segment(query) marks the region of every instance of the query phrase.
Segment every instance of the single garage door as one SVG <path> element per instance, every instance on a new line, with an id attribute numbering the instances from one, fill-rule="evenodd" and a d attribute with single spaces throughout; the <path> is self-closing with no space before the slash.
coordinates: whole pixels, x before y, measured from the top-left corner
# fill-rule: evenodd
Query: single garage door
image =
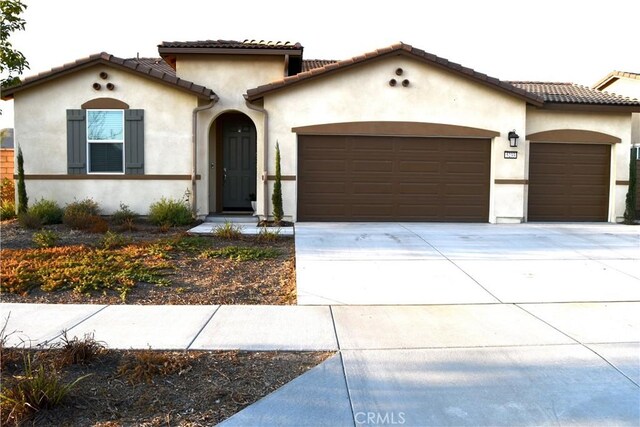
<path id="1" fill-rule="evenodd" d="M 530 143 L 529 168 L 528 221 L 607 221 L 608 213 L 610 177 L 610 160 L 611 146 L 603 144 Z"/>
<path id="2" fill-rule="evenodd" d="M 298 135 L 298 221 L 431 221 L 488 222 L 491 144 L 489 139 L 428 138 L 368 136 L 328 136 Z"/>

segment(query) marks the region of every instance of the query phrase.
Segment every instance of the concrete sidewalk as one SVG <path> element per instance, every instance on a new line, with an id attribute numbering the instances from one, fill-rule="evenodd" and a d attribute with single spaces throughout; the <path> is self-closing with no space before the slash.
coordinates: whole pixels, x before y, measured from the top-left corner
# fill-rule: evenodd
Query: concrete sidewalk
<path id="1" fill-rule="evenodd" d="M 615 302 L 611 303 L 489 304 L 394 306 L 134 306 L 15 304 L 0 304 L 0 317 L 9 317 L 7 332 L 19 331 L 8 337 L 8 345 L 36 345 L 57 340 L 64 329 L 70 337 L 92 333 L 111 348 L 216 350 L 221 349 L 260 350 L 338 350 L 335 356 L 227 420 L 224 425 L 334 425 L 400 424 L 410 426 L 437 425 L 586 425 L 636 425 L 640 424 L 640 302 Z"/>

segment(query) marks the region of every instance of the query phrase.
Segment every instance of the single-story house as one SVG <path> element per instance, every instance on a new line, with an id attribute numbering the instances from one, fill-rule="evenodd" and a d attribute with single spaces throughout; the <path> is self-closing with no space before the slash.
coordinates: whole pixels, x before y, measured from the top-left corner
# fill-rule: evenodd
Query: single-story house
<path id="1" fill-rule="evenodd" d="M 15 99 L 15 140 L 24 153 L 27 191 L 31 200 L 50 198 L 62 204 L 89 196 L 97 200 L 108 215 L 123 203 L 143 215 L 160 197 L 187 198 L 199 218 L 211 213 L 250 211 L 250 199 L 257 197 L 257 214 L 270 217 L 277 145 L 281 154 L 282 188 L 285 218 L 295 221 L 457 221 L 494 223 L 532 221 L 621 221 L 628 181 L 632 113 L 640 111 L 640 101 L 569 83 L 519 82 L 503 81 L 402 43 L 344 60 L 304 60 L 301 44 L 285 42 L 207 40 L 191 42 L 164 42 L 158 46 L 160 58 L 119 58 L 103 52 L 35 75 L 2 92 L 2 99 Z"/>

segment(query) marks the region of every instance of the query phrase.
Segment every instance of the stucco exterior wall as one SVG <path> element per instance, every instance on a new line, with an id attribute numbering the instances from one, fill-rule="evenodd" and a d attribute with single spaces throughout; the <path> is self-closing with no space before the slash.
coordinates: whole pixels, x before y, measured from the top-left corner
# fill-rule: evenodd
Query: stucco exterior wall
<path id="1" fill-rule="evenodd" d="M 640 80 L 638 79 L 620 78 L 606 88 L 605 91 L 616 93 L 616 94 L 640 100 Z M 632 119 L 632 132 L 631 141 L 633 145 L 640 146 L 640 113 L 634 113 Z"/>
<path id="2" fill-rule="evenodd" d="M 263 216 L 267 214 L 264 209 L 267 194 L 265 190 L 266 176 L 264 172 L 264 146 L 259 142 L 264 141 L 264 114 L 248 107 L 243 96 L 248 88 L 255 87 L 284 77 L 284 57 L 264 55 L 219 55 L 207 57 L 202 55 L 178 55 L 176 65 L 177 76 L 201 84 L 214 90 L 219 99 L 212 108 L 198 113 L 197 146 L 197 172 L 203 177 L 196 183 L 197 201 L 197 216 L 202 217 L 215 209 L 209 198 L 215 193 L 215 179 L 209 179 L 209 174 L 215 174 L 216 164 L 212 169 L 210 153 L 215 147 L 215 133 L 211 131 L 216 119 L 226 112 L 238 112 L 246 114 L 252 121 L 256 128 L 258 145 L 257 150 L 258 180 L 256 190 L 258 212 Z"/>
<path id="3" fill-rule="evenodd" d="M 214 90 L 220 99 L 220 103 L 229 105 L 244 104 L 243 96 L 249 88 L 256 87 L 284 77 L 284 56 L 255 55 L 178 55 L 176 59 L 176 76 L 203 85 Z"/>
<path id="4" fill-rule="evenodd" d="M 611 172 L 609 222 L 621 221 L 624 213 L 625 203 L 625 195 L 628 187 L 626 183 L 616 184 L 616 181 L 626 182 L 629 178 L 629 163 L 631 143 L 631 113 L 605 113 L 544 110 L 529 106 L 527 113 L 527 135 L 548 130 L 569 129 L 587 130 L 605 133 L 621 139 L 621 143 L 613 144 L 611 152 Z M 529 141 L 525 145 L 528 154 Z"/>
<path id="5" fill-rule="evenodd" d="M 522 100 L 405 56 L 396 56 L 375 61 L 306 83 L 295 88 L 266 95 L 264 104 L 269 113 L 268 157 L 269 175 L 274 173 L 276 141 L 280 145 L 283 175 L 297 175 L 297 135 L 291 131 L 292 127 L 329 123 L 367 121 L 407 121 L 450 124 L 486 129 L 501 133 L 493 140 L 490 216 L 490 222 L 521 220 L 524 216 L 524 185 L 510 185 L 494 184 L 495 179 L 523 180 L 525 176 L 524 152 L 522 146 L 511 150 L 507 138 L 508 131 L 515 129 L 520 136 L 524 137 L 526 118 L 526 102 Z M 284 215 L 296 220 L 296 181 L 283 181 Z M 411 81 L 408 87 L 397 86 L 391 87 L 388 82 L 392 78 Z M 504 150 L 518 151 L 518 160 L 504 159 Z M 397 68 L 404 69 L 401 78 L 394 73 Z"/>
<path id="6" fill-rule="evenodd" d="M 67 132 L 66 109 L 80 109 L 83 103 L 96 98 L 106 97 L 118 99 L 128 104 L 130 109 L 144 109 L 145 146 L 144 175 L 191 175 L 191 112 L 198 102 L 195 96 L 109 66 L 97 65 L 20 92 L 15 95 L 15 141 L 23 150 L 26 175 L 67 175 Z M 162 180 L 141 182 L 126 180 L 92 180 L 88 174 L 85 180 L 50 180 L 36 181 L 27 178 L 27 188 L 30 200 L 42 198 L 54 198 L 62 204 L 90 195 L 103 206 L 105 215 L 117 209 L 121 201 L 142 214 L 147 213 L 149 204 L 161 197 L 182 197 L 189 184 L 189 180 L 171 181 Z M 105 88 L 107 82 L 115 84 L 115 89 L 110 91 Z M 98 76 L 101 71 L 107 72 L 108 77 L 105 81 Z M 101 91 L 94 90 L 92 86 L 96 82 L 102 85 Z"/>

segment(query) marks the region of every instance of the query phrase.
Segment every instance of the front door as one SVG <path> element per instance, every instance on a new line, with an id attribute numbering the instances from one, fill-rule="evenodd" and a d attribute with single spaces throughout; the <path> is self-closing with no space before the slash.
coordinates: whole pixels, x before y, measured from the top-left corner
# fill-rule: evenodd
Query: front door
<path id="1" fill-rule="evenodd" d="M 229 118 L 224 121 L 222 134 L 223 144 L 223 207 L 225 211 L 251 211 L 251 197 L 255 197 L 256 187 L 256 135 L 255 128 L 249 117 L 238 115 Z"/>

